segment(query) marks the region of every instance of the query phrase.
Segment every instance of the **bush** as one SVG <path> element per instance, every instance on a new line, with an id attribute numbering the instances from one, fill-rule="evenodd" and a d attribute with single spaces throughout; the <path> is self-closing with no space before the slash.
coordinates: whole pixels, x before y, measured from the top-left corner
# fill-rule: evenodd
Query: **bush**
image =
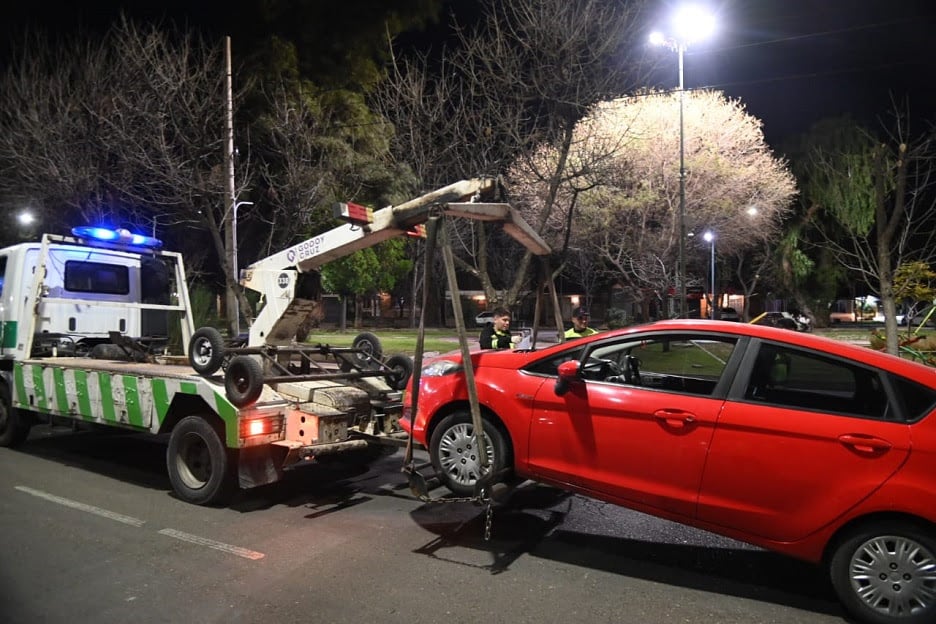
<path id="1" fill-rule="evenodd" d="M 606 323 L 609 329 L 616 329 L 625 327 L 631 324 L 630 320 L 628 318 L 625 310 L 617 308 L 609 308 L 606 317 Z"/>
<path id="2" fill-rule="evenodd" d="M 905 357 L 908 356 L 915 360 L 921 361 L 929 365 L 936 365 L 936 334 L 913 334 L 909 332 L 899 332 L 898 337 L 898 345 L 899 353 Z M 876 330 L 871 332 L 869 341 L 871 348 L 883 351 L 886 347 L 886 338 L 883 330 Z"/>

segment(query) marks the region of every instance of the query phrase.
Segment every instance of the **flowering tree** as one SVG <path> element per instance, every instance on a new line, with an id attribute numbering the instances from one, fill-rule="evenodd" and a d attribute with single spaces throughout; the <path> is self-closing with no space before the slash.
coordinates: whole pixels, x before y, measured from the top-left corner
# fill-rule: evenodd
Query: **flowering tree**
<path id="1" fill-rule="evenodd" d="M 638 301 L 650 296 L 662 297 L 675 283 L 681 203 L 679 171 L 679 95 L 648 92 L 599 104 L 576 128 L 567 169 L 578 173 L 565 179 L 558 192 L 557 210 L 553 210 L 543 232 L 548 241 L 561 250 L 570 244 L 584 250 Z M 684 94 L 685 222 L 689 234 L 701 234 L 708 229 L 716 234 L 719 258 L 731 258 L 737 266 L 745 266 L 744 260 L 779 237 L 780 225 L 796 192 L 793 178 L 783 161 L 773 155 L 764 140 L 760 121 L 745 112 L 743 105 L 716 92 L 703 91 Z M 516 189 L 524 195 L 526 209 L 535 212 L 548 191 L 523 161 L 510 172 Z M 694 237 L 685 248 L 698 262 L 689 263 L 689 278 L 705 276 L 708 246 Z M 549 162 L 560 157 L 554 149 L 545 146 L 534 161 Z"/>

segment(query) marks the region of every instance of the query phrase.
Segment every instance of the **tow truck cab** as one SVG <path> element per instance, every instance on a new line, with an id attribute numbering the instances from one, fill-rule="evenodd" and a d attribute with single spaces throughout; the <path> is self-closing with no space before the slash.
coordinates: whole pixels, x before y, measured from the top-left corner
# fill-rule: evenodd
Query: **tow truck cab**
<path id="1" fill-rule="evenodd" d="M 41 242 L 22 243 L 0 250 L 0 356 L 21 358 L 36 354 L 36 350 L 52 350 L 61 355 L 88 355 L 96 345 L 110 343 L 110 331 L 133 337 L 167 337 L 169 311 L 160 307 L 176 307 L 179 290 L 175 283 L 179 274 L 173 267 L 173 255 L 154 254 L 155 239 L 148 239 L 149 245 L 108 248 L 108 242 L 86 238 L 87 234 L 81 238 L 47 237 Z"/>

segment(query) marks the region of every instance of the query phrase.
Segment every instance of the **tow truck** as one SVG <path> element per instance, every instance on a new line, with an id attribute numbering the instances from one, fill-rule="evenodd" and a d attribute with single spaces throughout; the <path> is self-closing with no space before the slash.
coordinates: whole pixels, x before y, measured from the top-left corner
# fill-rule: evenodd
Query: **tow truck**
<path id="1" fill-rule="evenodd" d="M 405 445 L 407 436 L 397 424 L 402 410 L 402 390 L 414 365 L 405 355 L 383 359 L 379 341 L 371 334 L 361 334 L 350 348 L 295 343 L 296 329 L 314 305 L 314 300 L 296 296 L 298 278 L 327 262 L 397 236 L 405 236 L 434 216 L 454 216 L 500 222 L 513 237 L 544 247 L 536 234 L 509 204 L 480 202 L 497 187 L 493 179 L 462 180 L 397 206 L 346 217 L 347 223 L 254 263 L 241 272 L 240 284 L 261 294 L 262 307 L 244 340 L 224 340 L 218 331 L 206 326 L 195 331 L 182 255 L 161 249 L 160 240 L 123 231 L 82 226 L 69 236 L 44 234 L 39 242 L 19 244 L 0 250 L 0 446 L 14 447 L 25 441 L 33 424 L 115 427 L 137 433 L 168 436 L 167 470 L 174 495 L 193 504 L 223 504 L 234 491 L 276 482 L 287 472 L 329 455 Z"/>

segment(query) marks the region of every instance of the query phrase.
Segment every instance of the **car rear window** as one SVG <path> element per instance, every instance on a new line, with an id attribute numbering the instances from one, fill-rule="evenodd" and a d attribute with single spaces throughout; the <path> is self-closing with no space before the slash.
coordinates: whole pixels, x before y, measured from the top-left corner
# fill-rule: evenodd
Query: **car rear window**
<path id="1" fill-rule="evenodd" d="M 775 405 L 879 419 L 894 418 L 879 371 L 811 352 L 788 348 L 777 344 L 765 343 L 760 347 L 745 394 L 746 399 Z"/>
<path id="2" fill-rule="evenodd" d="M 902 401 L 908 420 L 912 422 L 922 418 L 932 411 L 936 403 L 936 391 L 905 378 L 897 376 L 892 376 L 892 380 Z"/>

